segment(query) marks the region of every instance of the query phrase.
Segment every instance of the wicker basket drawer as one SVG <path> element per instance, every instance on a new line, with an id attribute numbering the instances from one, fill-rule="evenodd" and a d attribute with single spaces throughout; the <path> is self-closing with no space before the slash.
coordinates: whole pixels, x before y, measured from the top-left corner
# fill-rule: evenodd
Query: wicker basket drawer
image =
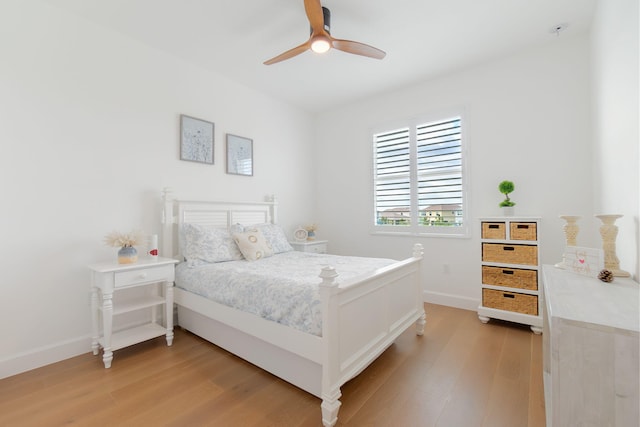
<path id="1" fill-rule="evenodd" d="M 537 265 L 538 249 L 536 245 L 524 245 L 518 244 L 512 245 L 508 244 L 488 243 L 482 243 L 482 260 L 485 262 L 493 262 L 513 264 L 532 265 Z"/>
<path id="2" fill-rule="evenodd" d="M 511 222 L 510 225 L 510 240 L 528 240 L 533 241 L 537 240 L 537 224 L 534 222 Z"/>
<path id="3" fill-rule="evenodd" d="M 502 239 L 502 240 L 506 239 L 506 226 L 504 222 L 482 222 L 482 238 L 485 239 Z"/>
<path id="4" fill-rule="evenodd" d="M 537 271 L 533 270 L 502 268 L 504 267 L 482 266 L 482 283 L 484 284 L 531 290 L 538 290 L 538 285 L 537 280 L 538 276 Z"/>
<path id="5" fill-rule="evenodd" d="M 484 288 L 482 291 L 482 305 L 485 307 L 509 311 L 538 316 L 538 297 L 535 295 L 530 295 Z"/>

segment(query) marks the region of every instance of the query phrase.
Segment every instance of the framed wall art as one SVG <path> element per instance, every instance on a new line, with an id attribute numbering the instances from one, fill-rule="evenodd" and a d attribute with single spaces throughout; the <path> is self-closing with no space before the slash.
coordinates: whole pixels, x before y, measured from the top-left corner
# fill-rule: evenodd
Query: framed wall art
<path id="1" fill-rule="evenodd" d="M 180 144 L 180 160 L 192 161 L 209 164 L 214 164 L 214 123 L 185 115 L 180 115 L 180 122 L 181 135 Z"/>
<path id="2" fill-rule="evenodd" d="M 231 134 L 226 134 L 227 154 L 227 174 L 233 174 L 251 176 L 253 175 L 253 159 L 252 146 L 253 142 L 251 139 Z"/>

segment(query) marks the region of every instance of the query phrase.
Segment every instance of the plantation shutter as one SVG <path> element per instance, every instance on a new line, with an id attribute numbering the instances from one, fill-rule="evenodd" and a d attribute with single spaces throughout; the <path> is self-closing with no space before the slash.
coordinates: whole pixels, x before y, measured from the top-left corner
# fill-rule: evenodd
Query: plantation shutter
<path id="1" fill-rule="evenodd" d="M 420 224 L 429 225 L 451 225 L 462 221 L 463 198 L 461 126 L 459 116 L 451 119 L 419 125 L 416 129 L 417 157 L 417 175 L 418 207 L 421 217 L 426 217 Z"/>
<path id="2" fill-rule="evenodd" d="M 411 199 L 411 180 L 410 131 L 408 127 L 374 135 L 375 157 L 375 195 L 376 225 L 410 225 Z"/>

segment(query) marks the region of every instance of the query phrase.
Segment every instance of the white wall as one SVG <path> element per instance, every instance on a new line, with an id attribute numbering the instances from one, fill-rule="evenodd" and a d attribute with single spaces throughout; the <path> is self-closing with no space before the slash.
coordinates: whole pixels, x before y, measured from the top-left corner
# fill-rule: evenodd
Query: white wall
<path id="1" fill-rule="evenodd" d="M 589 46 L 587 34 L 554 38 L 544 46 L 534 48 L 505 59 L 494 61 L 434 80 L 371 98 L 322 114 L 317 120 L 318 209 L 321 234 L 330 239 L 331 250 L 338 253 L 401 258 L 408 256 L 413 241 L 425 245 L 424 281 L 427 300 L 472 309 L 477 307 L 480 297 L 480 242 L 478 216 L 499 215 L 498 204 L 502 199 L 496 185 L 504 179 L 515 181 L 516 191 L 510 196 L 517 203 L 516 214 L 542 216 L 542 261 L 549 264 L 560 261 L 564 243 L 560 214 L 593 215 L 589 77 Z M 388 237 L 368 234 L 372 220 L 371 128 L 399 120 L 464 106 L 467 126 L 464 138 L 468 148 L 469 204 L 472 234 L 469 239 Z M 593 232 L 584 236 L 584 244 L 597 244 Z M 591 228 L 596 223 L 584 222 Z"/>
<path id="2" fill-rule="evenodd" d="M 595 193 L 594 210 L 599 213 L 612 213 L 625 215 L 615 222 L 619 229 L 616 248 L 621 268 L 635 276 L 636 282 L 640 276 L 640 219 L 639 132 L 640 113 L 639 108 L 639 12 L 637 0 L 600 0 L 598 4 L 592 30 L 593 68 L 594 146 Z"/>
<path id="3" fill-rule="evenodd" d="M 128 231 L 137 228 L 152 234 L 160 232 L 160 199 L 162 187 L 171 186 L 177 197 L 262 201 L 267 194 L 276 194 L 280 201 L 280 220 L 286 230 L 308 220 L 313 214 L 313 168 L 297 160 L 311 158 L 311 117 L 280 102 L 95 25 L 38 2 L 19 0 L 4 0 L 0 5 L 0 178 L 3 185 L 0 257 L 3 267 L 0 306 L 0 378 L 24 370 L 90 350 L 89 273 L 85 265 L 106 259 L 115 259 L 116 249 L 102 246 L 103 235 L 112 230 Z M 179 115 L 183 113 L 215 122 L 215 166 L 179 161 Z M 224 157 L 224 136 L 227 132 L 254 139 L 254 177 L 226 175 Z"/>

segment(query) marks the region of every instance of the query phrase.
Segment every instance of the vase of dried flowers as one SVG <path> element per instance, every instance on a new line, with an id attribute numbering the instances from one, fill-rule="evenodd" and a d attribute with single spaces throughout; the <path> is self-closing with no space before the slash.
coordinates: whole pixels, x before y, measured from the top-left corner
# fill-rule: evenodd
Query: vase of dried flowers
<path id="1" fill-rule="evenodd" d="M 307 240 L 309 241 L 311 241 L 315 240 L 316 237 L 315 232 L 317 228 L 317 226 L 316 224 L 312 224 L 305 227 L 305 228 L 307 232 Z"/>
<path id="2" fill-rule="evenodd" d="M 136 249 L 134 246 L 140 243 L 142 239 L 141 234 L 137 232 L 123 233 L 116 232 L 114 231 L 105 236 L 104 242 L 109 246 L 119 247 L 118 254 L 118 263 L 123 264 L 128 264 L 137 262 L 138 258 L 138 254 Z"/>

